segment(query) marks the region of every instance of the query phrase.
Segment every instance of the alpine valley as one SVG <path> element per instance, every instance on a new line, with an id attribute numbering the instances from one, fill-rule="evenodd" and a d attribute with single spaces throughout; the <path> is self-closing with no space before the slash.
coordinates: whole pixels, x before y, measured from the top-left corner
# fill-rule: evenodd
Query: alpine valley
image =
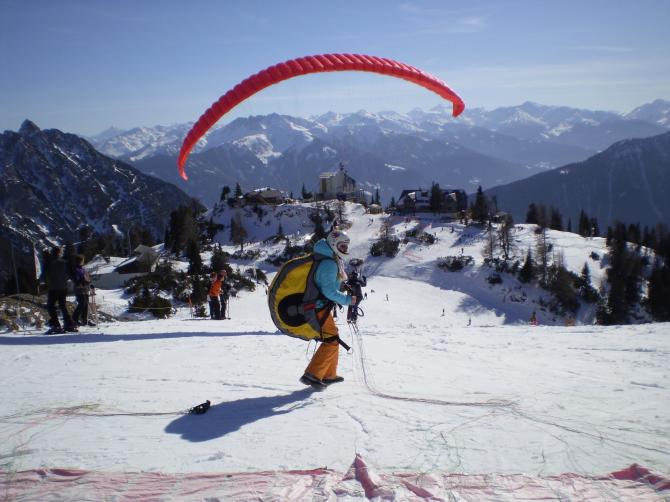
<path id="1" fill-rule="evenodd" d="M 190 124 L 136 128 L 124 131 L 112 129 L 89 139 L 101 152 L 129 162 L 143 172 L 173 183 L 209 206 L 219 200 L 222 186 L 239 184 L 245 189 L 270 186 L 299 194 L 303 184 L 309 192 L 314 189 L 321 172 L 335 170 L 341 162 L 361 188 L 373 193 L 378 189 L 385 203 L 407 188 L 429 188 L 434 181 L 444 188 L 461 188 L 472 194 L 480 185 L 485 189 L 507 184 L 555 168 L 585 160 L 620 140 L 649 137 L 667 132 L 670 127 L 670 101 L 657 100 L 625 114 L 542 105 L 526 102 L 519 106 L 491 110 L 469 109 L 453 120 L 450 107 L 438 106 L 428 111 L 416 109 L 406 114 L 394 112 L 369 113 L 364 111 L 347 114 L 329 113 L 307 119 L 275 114 L 240 118 L 214 128 L 197 146 L 186 167 L 193 179 L 185 183 L 177 174 L 176 157 Z"/>
<path id="2" fill-rule="evenodd" d="M 669 210 L 664 193 L 668 191 L 670 102 L 659 99 L 625 114 L 527 103 L 493 110 L 469 109 L 454 120 L 448 107 L 439 106 L 427 111 L 333 113 L 307 118 L 275 114 L 240 118 L 214 128 L 197 146 L 186 167 L 191 179 L 185 182 L 177 175 L 176 158 L 182 141 L 191 124 L 134 128 L 127 130 L 112 128 L 88 139 L 54 129 L 44 131 L 27 119 L 17 132 L 5 131 L 0 137 L 0 229 L 3 281 L 8 278 L 10 243 L 24 256 L 30 255 L 31 244 L 41 246 L 77 240 L 83 228 L 100 234 L 114 230 L 127 233 L 129 225 L 140 224 L 157 240 L 162 239 L 171 211 L 181 205 L 197 204 L 192 197 L 211 208 L 220 198 L 222 187 L 240 184 L 243 190 L 269 186 L 299 195 L 302 188 L 315 190 L 319 174 L 343 166 L 363 190 L 373 195 L 378 190 L 384 205 L 407 188 L 429 188 L 434 181 L 444 188 L 459 188 L 471 194 L 480 186 L 498 198 L 498 208 L 512 213 L 519 222 L 529 201 L 554 206 L 574 221 L 581 208 L 598 218 L 603 228 L 616 218 L 649 226 L 670 220 Z"/>

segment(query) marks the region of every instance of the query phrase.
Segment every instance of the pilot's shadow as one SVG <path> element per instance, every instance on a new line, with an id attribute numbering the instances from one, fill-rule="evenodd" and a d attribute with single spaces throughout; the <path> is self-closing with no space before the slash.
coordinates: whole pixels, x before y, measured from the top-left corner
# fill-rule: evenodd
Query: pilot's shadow
<path id="1" fill-rule="evenodd" d="M 212 405 L 206 413 L 201 415 L 184 415 L 177 418 L 165 428 L 165 432 L 180 435 L 183 439 L 194 442 L 206 441 L 224 436 L 239 429 L 243 426 L 268 417 L 284 414 L 305 406 L 309 404 L 308 402 L 301 402 L 312 394 L 313 390 L 309 387 L 284 395 L 280 395 L 240 399 L 241 400 L 223 402 Z M 294 402 L 296 404 L 287 409 L 276 410 Z"/>

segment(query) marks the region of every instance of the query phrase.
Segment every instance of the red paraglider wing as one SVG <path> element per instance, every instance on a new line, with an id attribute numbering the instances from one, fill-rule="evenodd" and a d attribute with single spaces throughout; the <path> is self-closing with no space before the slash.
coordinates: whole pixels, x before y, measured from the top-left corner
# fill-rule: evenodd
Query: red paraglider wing
<path id="1" fill-rule="evenodd" d="M 263 89 L 284 80 L 303 75 L 314 73 L 336 71 L 366 71 L 401 78 L 419 85 L 437 94 L 453 103 L 453 117 L 457 116 L 463 111 L 465 106 L 461 98 L 455 93 L 441 80 L 414 67 L 389 59 L 357 54 L 326 54 L 298 58 L 274 65 L 259 72 L 244 80 L 219 98 L 197 121 L 184 139 L 178 159 L 179 172 L 183 179 L 187 179 L 184 168 L 185 163 L 191 151 L 199 139 L 225 114 L 238 104 Z"/>

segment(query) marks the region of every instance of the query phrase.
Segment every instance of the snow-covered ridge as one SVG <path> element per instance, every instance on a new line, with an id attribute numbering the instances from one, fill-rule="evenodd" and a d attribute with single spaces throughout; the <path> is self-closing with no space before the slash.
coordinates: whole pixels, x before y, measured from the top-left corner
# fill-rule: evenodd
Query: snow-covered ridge
<path id="1" fill-rule="evenodd" d="M 347 231 L 351 238 L 350 257 L 365 259 L 367 274 L 381 281 L 399 279 L 431 286 L 436 292 L 442 292 L 450 298 L 441 308 L 439 301 L 434 304 L 435 309 L 445 308 L 464 322 L 475 312 L 489 312 L 486 322 L 494 325 L 526 323 L 534 309 L 540 315 L 544 324 L 560 325 L 573 316 L 578 324 L 593 324 L 595 320 L 595 304 L 582 303 L 578 312 L 558 315 L 546 307 L 554 300 L 549 292 L 533 284 L 522 284 L 514 274 L 498 273 L 484 261 L 488 232 L 477 226 L 467 226 L 444 217 L 425 214 L 416 217 L 375 215 L 366 213 L 362 206 L 346 202 L 343 206 L 347 221 Z M 220 203 L 211 213 L 214 221 L 226 227 L 215 238 L 221 243 L 233 249 L 228 228 L 232 218 L 239 214 L 240 220 L 249 234 L 245 249 L 252 249 L 257 255 L 254 262 L 258 265 L 268 257 L 282 253 L 286 241 L 268 245 L 269 239 L 276 236 L 280 227 L 292 244 L 303 244 L 311 237 L 315 224 L 309 219 L 317 206 L 297 203 L 277 206 L 261 206 L 261 215 L 251 207 L 236 209 Z M 579 276 L 586 264 L 592 285 L 596 290 L 606 283 L 607 251 L 604 238 L 585 238 L 573 233 L 548 230 L 547 235 L 552 248 L 550 263 L 559 259 L 567 270 Z M 510 265 L 515 261 L 522 265 L 529 249 L 534 251 L 537 244 L 536 225 L 516 224 L 512 232 L 512 256 L 509 261 Z M 396 258 L 370 257 L 370 247 L 379 237 L 384 221 L 389 221 L 389 233 L 403 241 Z M 471 256 L 475 262 L 459 272 L 446 272 L 438 266 L 442 259 L 448 257 Z M 431 246 L 416 238 L 406 239 L 406 235 L 418 232 L 428 233 L 437 240 Z M 489 280 L 492 275 L 499 275 L 503 281 L 499 284 L 491 284 Z M 336 215 L 339 211 L 340 204 L 330 203 L 330 210 Z M 453 302 L 470 304 L 472 308 L 461 310 Z M 643 320 L 648 318 L 642 313 Z"/>
<path id="2" fill-rule="evenodd" d="M 501 132 L 524 139 L 562 141 L 577 123 L 594 129 L 609 121 L 621 122 L 641 120 L 663 127 L 670 127 L 669 116 L 670 105 L 666 101 L 658 100 L 653 103 L 644 105 L 625 115 L 611 112 L 595 111 L 556 106 L 548 106 L 527 102 L 515 107 L 502 107 L 490 111 L 480 108 L 469 108 L 455 120 L 451 115 L 451 108 L 439 105 L 425 112 L 417 108 L 405 114 L 393 110 L 374 113 L 364 110 L 353 113 L 339 113 L 331 112 L 306 119 L 275 114 L 236 119 L 228 124 L 217 124 L 199 143 L 196 151 L 214 148 L 226 143 L 243 141 L 245 137 L 265 134 L 272 146 L 273 151 L 282 152 L 291 147 L 308 144 L 315 138 L 327 136 L 340 128 L 355 131 L 373 125 L 388 133 L 404 133 L 433 137 L 436 127 L 440 130 L 455 124 L 479 127 Z M 175 155 L 191 124 L 182 124 L 171 126 L 140 127 L 126 131 L 107 130 L 91 139 L 98 149 L 111 156 L 137 159 L 161 153 Z M 520 125 L 525 130 L 519 131 Z"/>

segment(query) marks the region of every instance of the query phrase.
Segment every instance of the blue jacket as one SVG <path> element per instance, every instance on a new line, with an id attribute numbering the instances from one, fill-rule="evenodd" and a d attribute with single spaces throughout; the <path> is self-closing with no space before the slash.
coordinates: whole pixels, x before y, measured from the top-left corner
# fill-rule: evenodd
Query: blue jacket
<path id="1" fill-rule="evenodd" d="M 316 285 L 322 294 L 332 301 L 340 305 L 351 305 L 351 297 L 341 292 L 340 289 L 341 282 L 338 278 L 338 268 L 335 254 L 325 239 L 320 239 L 314 246 L 314 253 L 328 257 L 329 259 L 324 259 L 319 262 L 314 278 Z M 317 308 L 322 308 L 326 303 L 322 301 L 317 301 Z"/>

